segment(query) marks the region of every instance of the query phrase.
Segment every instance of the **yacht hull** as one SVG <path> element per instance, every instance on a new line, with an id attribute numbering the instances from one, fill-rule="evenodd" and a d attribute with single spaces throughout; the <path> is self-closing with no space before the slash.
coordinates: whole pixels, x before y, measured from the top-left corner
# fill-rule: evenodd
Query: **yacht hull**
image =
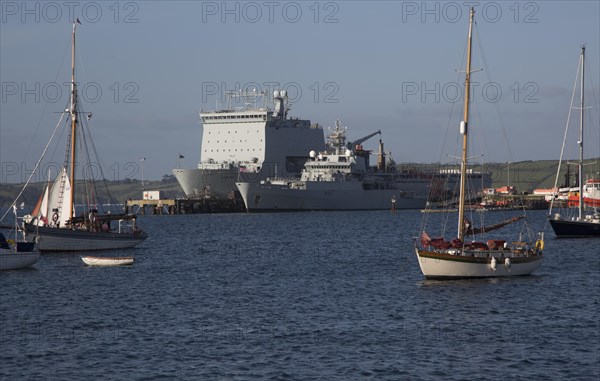
<path id="1" fill-rule="evenodd" d="M 60 228 L 42 227 L 38 227 L 30 225 L 26 225 L 26 229 L 31 232 L 35 232 L 38 236 L 38 248 L 40 252 L 56 252 L 79 251 L 93 251 L 131 248 L 142 242 L 147 238 L 147 234 L 141 231 L 137 234 L 106 232 L 93 232 Z"/>
<path id="2" fill-rule="evenodd" d="M 550 219 L 549 221 L 557 238 L 566 238 L 589 237 L 600 237 L 600 222 L 584 221 L 576 221 L 562 220 Z"/>
<path id="3" fill-rule="evenodd" d="M 40 252 L 18 252 L 14 253 L 8 250 L 0 250 L 0 270 L 9 270 L 20 269 L 30 267 L 38 261 L 40 257 Z"/>
<path id="4" fill-rule="evenodd" d="M 511 251 L 494 252 L 487 256 L 483 256 L 480 251 L 476 256 L 465 255 L 457 255 L 441 252 L 423 250 L 416 248 L 416 253 L 422 273 L 427 279 L 449 279 L 472 278 L 505 277 L 529 275 L 541 266 L 543 259 L 543 255 L 513 256 Z M 494 255 L 497 259 L 497 263 L 494 270 L 492 266 L 492 258 Z M 504 258 L 510 258 L 510 266 L 505 265 Z"/>

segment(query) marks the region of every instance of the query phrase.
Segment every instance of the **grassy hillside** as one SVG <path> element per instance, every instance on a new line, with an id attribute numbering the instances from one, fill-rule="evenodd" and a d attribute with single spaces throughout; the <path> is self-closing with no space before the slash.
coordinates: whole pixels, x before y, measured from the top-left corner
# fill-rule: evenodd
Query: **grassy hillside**
<path id="1" fill-rule="evenodd" d="M 111 198 L 110 202 L 115 203 L 123 203 L 129 199 L 142 199 L 142 190 L 141 181 L 134 179 L 127 179 L 120 181 L 108 181 L 107 183 Z M 161 181 L 144 181 L 144 190 L 161 190 L 164 198 L 168 198 L 183 197 L 184 193 L 173 176 L 165 175 Z M 11 204 L 22 188 L 23 184 L 0 184 L 0 207 L 5 207 Z M 18 203 L 24 202 L 26 206 L 33 207 L 39 198 L 46 183 L 33 183 L 28 186 Z M 97 186 L 100 199 L 104 200 L 108 200 L 103 184 L 98 182 Z M 82 199 L 82 195 L 78 192 L 76 199 Z M 83 190 L 81 186 L 75 189 Z"/>
<path id="2" fill-rule="evenodd" d="M 518 191 L 532 192 L 535 188 L 551 188 L 554 184 L 558 160 L 543 160 L 541 161 L 526 161 L 511 163 L 509 167 L 508 163 L 492 163 L 484 165 L 482 170 L 492 173 L 493 187 L 500 187 L 509 184 L 509 168 L 510 170 L 510 185 L 515 186 Z M 141 181 L 133 178 L 120 181 L 109 181 L 108 185 L 113 203 L 122 203 L 129 199 L 142 199 Z M 145 190 L 159 190 L 163 192 L 163 198 L 183 197 L 184 193 L 172 175 L 165 175 L 161 181 L 144 181 Z M 0 208 L 10 205 L 22 187 L 22 184 L 0 184 Z M 33 207 L 41 193 L 45 183 L 34 183 L 29 186 L 19 201 Z M 600 159 L 588 160 L 590 166 L 586 168 L 586 172 L 595 173 L 597 178 L 600 171 Z M 426 167 L 430 168 L 434 165 L 426 164 L 400 164 L 401 168 L 412 168 L 416 170 Z M 567 166 L 563 165 L 559 181 L 559 185 L 563 184 Z M 103 199 L 107 199 L 102 190 L 103 186 L 98 183 L 99 193 L 103 194 Z M 577 169 L 571 165 L 572 177 Z M 482 168 L 475 168 L 480 171 Z"/>
<path id="3" fill-rule="evenodd" d="M 556 172 L 558 164 L 558 160 L 541 160 L 539 161 L 525 161 L 510 163 L 492 163 L 471 167 L 477 171 L 482 171 L 491 173 L 493 187 L 499 187 L 508 185 L 515 186 L 519 192 L 531 192 L 535 189 L 540 188 L 552 188 L 555 182 Z M 397 165 L 400 169 L 417 171 L 422 170 L 437 170 L 441 166 L 433 164 L 405 163 Z M 596 178 L 600 177 L 600 159 L 591 159 L 586 162 L 585 173 L 594 173 Z M 559 180 L 559 186 L 565 182 L 565 176 L 567 169 L 567 165 L 563 163 Z M 575 178 L 576 167 L 573 165 L 570 166 L 572 185 Z M 450 168 L 458 169 L 458 166 Z M 440 168 L 447 168 L 449 167 L 443 166 Z"/>
<path id="4" fill-rule="evenodd" d="M 510 171 L 510 185 L 516 186 L 517 190 L 531 192 L 537 188 L 552 188 L 554 185 L 558 163 L 556 160 L 543 160 L 539 161 L 527 161 L 511 163 L 510 166 L 506 163 L 496 163 L 486 166 L 485 170 L 492 172 L 493 187 L 506 186 L 509 182 L 509 169 Z M 600 159 L 588 160 L 584 173 L 594 173 L 597 179 L 600 168 Z M 567 166 L 563 163 L 558 183 L 559 186 L 565 183 L 565 175 L 567 171 Z M 576 171 L 576 167 L 572 165 L 570 167 L 572 185 L 575 178 Z"/>

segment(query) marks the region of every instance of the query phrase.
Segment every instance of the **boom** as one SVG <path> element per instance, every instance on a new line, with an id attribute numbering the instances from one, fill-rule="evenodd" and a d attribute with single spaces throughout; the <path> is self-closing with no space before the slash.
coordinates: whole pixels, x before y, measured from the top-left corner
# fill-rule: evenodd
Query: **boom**
<path id="1" fill-rule="evenodd" d="M 347 148 L 350 149 L 351 149 L 357 145 L 359 145 L 361 144 L 367 140 L 378 134 L 381 134 L 381 131 L 379 130 L 366 136 L 362 138 L 356 140 L 352 142 L 348 142 L 347 144 Z"/>

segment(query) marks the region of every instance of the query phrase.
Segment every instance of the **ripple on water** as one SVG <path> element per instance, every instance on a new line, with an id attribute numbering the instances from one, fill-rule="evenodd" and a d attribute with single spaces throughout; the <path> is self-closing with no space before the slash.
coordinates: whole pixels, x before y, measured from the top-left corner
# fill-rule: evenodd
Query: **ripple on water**
<path id="1" fill-rule="evenodd" d="M 345 213 L 306 213 L 245 215 L 145 216 L 140 221 L 151 237 L 138 248 L 125 253 L 136 255 L 136 264 L 126 268 L 87 268 L 72 254 L 44 255 L 34 269 L 2 273 L 0 277 L 0 365 L 0 379 L 93 380 L 270 379 L 274 380 L 363 379 L 451 380 L 488 379 L 598 379 L 597 354 L 600 350 L 598 318 L 599 261 L 597 240 L 546 240 L 546 263 L 531 277 L 442 282 L 422 279 L 411 244 L 422 214 L 417 211 L 403 211 L 395 215 L 385 212 Z M 545 218 L 543 211 L 530 216 L 530 224 L 542 226 Z"/>

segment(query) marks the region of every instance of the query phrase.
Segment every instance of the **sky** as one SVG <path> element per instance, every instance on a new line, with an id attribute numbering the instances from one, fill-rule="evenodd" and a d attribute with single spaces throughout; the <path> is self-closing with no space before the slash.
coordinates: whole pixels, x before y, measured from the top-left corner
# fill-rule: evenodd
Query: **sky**
<path id="1" fill-rule="evenodd" d="M 93 113 L 91 128 L 108 180 L 143 177 L 156 181 L 180 164 L 184 169 L 198 166 L 202 129 L 198 114 L 202 110 L 214 110 L 226 91 L 241 88 L 262 90 L 287 89 L 292 106 L 291 115 L 329 127 L 338 119 L 348 128 L 349 139 L 362 137 L 378 129 L 395 162 L 445 162 L 456 150 L 462 95 L 469 3 L 475 7 L 476 30 L 473 45 L 473 105 L 470 124 L 474 155 L 484 155 L 486 163 L 559 158 L 582 43 L 586 45 L 586 103 L 592 120 L 586 148 L 591 155 L 599 156 L 598 107 L 600 71 L 600 1 L 295 1 L 126 1 L 122 2 L 0 1 L 0 182 L 24 182 L 39 158 L 69 98 L 71 21 L 77 17 L 77 77 L 83 110 Z M 50 147 L 47 162 L 61 162 L 64 155 L 57 146 Z M 365 148 L 376 149 L 377 139 L 370 140 Z M 576 157 L 571 143 L 566 155 Z M 33 179 L 44 180 L 44 173 Z"/>

